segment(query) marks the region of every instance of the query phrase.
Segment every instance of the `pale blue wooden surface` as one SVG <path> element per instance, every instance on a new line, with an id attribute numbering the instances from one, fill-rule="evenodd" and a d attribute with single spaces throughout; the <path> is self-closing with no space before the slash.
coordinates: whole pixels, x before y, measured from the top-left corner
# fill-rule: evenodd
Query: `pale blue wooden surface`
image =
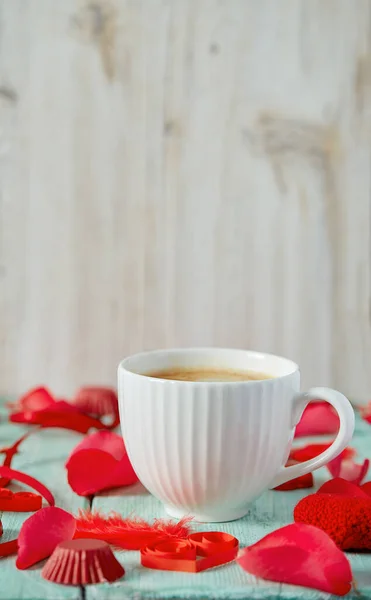
<path id="1" fill-rule="evenodd" d="M 145 569 L 140 566 L 138 552 L 121 552 L 116 555 L 126 568 L 126 575 L 123 580 L 112 585 L 91 586 L 87 590 L 87 600 L 119 599 L 126 598 L 138 600 L 144 599 L 169 600 L 214 598 L 219 599 L 288 599 L 315 600 L 329 598 L 327 594 L 308 589 L 259 581 L 245 573 L 236 563 L 221 568 L 198 574 L 170 573 Z M 64 463 L 67 456 L 76 443 L 81 439 L 81 435 L 60 431 L 52 430 L 38 433 L 25 442 L 20 453 L 14 460 L 14 467 L 36 476 L 53 490 L 58 505 L 73 512 L 86 505 L 84 500 L 73 494 L 66 481 Z M 206 530 L 217 529 L 231 533 L 240 539 L 241 546 L 253 543 L 269 532 L 292 521 L 292 510 L 297 501 L 309 492 L 304 490 L 292 492 L 267 492 L 253 504 L 247 517 L 236 522 L 217 525 L 197 525 L 196 528 Z M 0 560 L 0 600 L 51 600 L 80 598 L 79 589 L 57 586 L 44 581 L 40 575 L 41 565 L 26 571 L 18 571 L 15 567 L 15 560 L 11 557 Z M 138 484 L 129 488 L 100 495 L 94 499 L 94 507 L 106 511 L 115 510 L 125 515 L 133 514 L 150 519 L 164 515 L 161 504 L 146 492 L 142 485 Z M 349 556 L 358 588 L 364 598 L 371 598 L 371 555 L 354 554 Z M 358 419 L 353 446 L 357 448 L 361 458 L 371 454 L 371 427 Z M 5 532 L 2 541 L 13 538 L 27 514 L 5 513 L 2 518 Z M 23 432 L 25 428 L 8 424 L 4 418 L 0 422 L 0 446 L 14 441 Z M 315 475 L 317 486 L 328 476 L 324 469 Z M 352 592 L 347 598 L 361 598 Z"/>

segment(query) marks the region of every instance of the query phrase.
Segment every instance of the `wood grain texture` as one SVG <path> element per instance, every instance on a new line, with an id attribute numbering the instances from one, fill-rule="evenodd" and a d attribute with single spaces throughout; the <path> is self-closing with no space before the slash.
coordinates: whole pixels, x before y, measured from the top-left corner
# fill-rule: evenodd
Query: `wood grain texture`
<path id="1" fill-rule="evenodd" d="M 43 381 L 61 394 L 67 394 L 83 382 L 115 383 L 118 360 L 131 352 L 158 347 L 186 345 L 215 345 L 252 348 L 289 355 L 301 364 L 304 385 L 333 385 L 360 401 L 366 401 L 371 391 L 371 231 L 371 0 L 259 0 L 32 0 L 0 0 L 0 389 L 14 394 Z"/>
<path id="2" fill-rule="evenodd" d="M 248 598 L 259 600 L 327 600 L 329 596 L 316 590 L 285 585 L 259 580 L 246 573 L 235 564 L 197 574 L 169 573 L 141 568 L 138 552 L 119 552 L 115 555 L 124 565 L 126 572 L 125 577 L 111 585 L 88 586 L 87 591 L 87 600 L 186 600 L 244 600 Z M 75 514 L 79 508 L 86 507 L 86 500 L 74 494 L 67 483 L 64 464 L 73 447 L 82 439 L 80 435 L 60 430 L 51 430 L 35 433 L 21 445 L 19 453 L 14 460 L 14 467 L 39 479 L 49 487 L 55 496 L 57 505 Z M 227 531 L 239 539 L 241 546 L 252 544 L 271 531 L 292 521 L 292 512 L 296 503 L 307 494 L 308 490 L 298 490 L 291 492 L 278 492 L 268 491 L 252 504 L 249 514 L 244 518 L 231 523 L 215 524 L 192 524 L 198 531 L 213 530 Z M 41 579 L 42 562 L 25 571 L 17 571 L 14 557 L 0 559 L 0 600 L 61 600 L 65 598 L 79 600 L 81 596 L 78 589 L 52 584 Z M 130 487 L 104 492 L 93 499 L 93 507 L 107 513 L 113 510 L 125 516 L 134 515 L 150 520 L 164 516 L 163 506 L 138 483 Z M 369 598 L 371 593 L 371 554 L 361 554 L 349 553 L 349 558 L 359 592 L 353 591 L 347 596 L 348 600 L 357 600 Z M 370 455 L 370 425 L 358 417 L 356 421 L 356 430 L 352 445 L 358 450 L 359 460 Z M 12 444 L 26 429 L 6 422 L 6 412 L 0 400 L 0 446 Z M 15 538 L 28 513 L 3 513 L 2 518 L 4 529 L 3 541 Z M 322 469 L 314 474 L 317 488 L 328 478 L 328 470 Z M 301 438 L 299 446 L 313 440 Z M 11 484 L 15 491 L 25 487 Z M 316 443 L 323 438 L 316 438 Z"/>
<path id="3" fill-rule="evenodd" d="M 51 490 L 55 498 L 56 505 L 76 515 L 79 508 L 87 508 L 87 501 L 77 496 L 68 485 L 64 464 L 72 449 L 81 439 L 80 435 L 70 432 L 54 430 L 36 432 L 21 445 L 19 452 L 14 458 L 12 464 L 14 468 L 37 478 Z M 63 586 L 56 586 L 42 579 L 40 574 L 42 563 L 35 567 L 22 572 L 16 569 L 14 556 L 0 559 L 0 600 L 41 600 L 79 599 L 79 590 Z M 32 513 L 5 512 L 0 514 L 4 530 L 1 542 L 5 542 L 16 538 L 23 523 Z M 28 429 L 12 424 L 6 422 L 7 413 L 0 397 L 0 448 L 10 445 Z M 31 491 L 28 487 L 21 484 L 11 483 L 9 488 L 15 491 Z"/>
<path id="4" fill-rule="evenodd" d="M 88 591 L 88 600 L 109 600 L 125 598 L 134 598 L 138 600 L 198 600 L 202 599 L 223 600 L 243 600 L 247 599 L 266 600 L 327 600 L 330 596 L 317 590 L 297 587 L 260 580 L 243 571 L 237 564 L 233 564 L 194 575 L 182 573 L 170 573 L 142 569 L 139 564 L 139 552 L 120 552 L 116 555 L 126 569 L 126 577 L 113 585 L 91 586 Z M 308 490 L 297 490 L 290 492 L 280 492 L 268 491 L 251 504 L 250 511 L 246 517 L 233 522 L 220 524 L 193 524 L 194 528 L 199 531 L 224 531 L 238 537 L 241 547 L 254 543 L 272 531 L 293 521 L 292 515 L 294 507 L 300 499 L 308 494 Z M 105 513 L 114 510 L 124 515 L 137 514 L 149 520 L 164 516 L 164 511 L 160 502 L 146 492 L 145 488 L 139 485 L 104 493 L 94 498 L 93 507 L 101 510 Z M 368 598 L 371 592 L 371 555 L 351 553 L 347 555 L 351 563 L 353 573 L 359 592 L 350 591 L 349 600 Z M 360 459 L 369 456 L 370 440 L 370 426 L 358 418 L 356 424 L 356 432 L 352 445 L 357 449 Z M 327 469 L 321 469 L 314 474 L 316 490 L 329 478 Z M 299 446 L 322 438 L 313 438 L 301 439 Z"/>

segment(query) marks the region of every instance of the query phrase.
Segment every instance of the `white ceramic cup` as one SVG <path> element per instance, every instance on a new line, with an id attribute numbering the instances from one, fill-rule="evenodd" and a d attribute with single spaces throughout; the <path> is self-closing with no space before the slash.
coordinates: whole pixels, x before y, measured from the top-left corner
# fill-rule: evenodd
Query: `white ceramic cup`
<path id="1" fill-rule="evenodd" d="M 337 391 L 326 388 L 313 388 L 305 393 L 300 393 L 300 374 L 298 366 L 290 360 L 280 357 L 251 351 L 208 348 L 195 348 L 153 351 L 140 354 L 124 359 L 118 367 L 119 401 L 122 431 L 129 457 L 140 480 L 151 493 L 164 503 L 168 515 L 179 518 L 187 514 L 202 522 L 217 522 L 234 520 L 243 516 L 248 512 L 249 503 L 266 490 L 321 467 L 338 455 L 350 441 L 354 430 L 354 412 L 348 399 Z M 295 427 L 308 403 L 315 399 L 326 400 L 336 409 L 340 419 L 340 428 L 334 443 L 319 456 L 300 464 L 285 467 L 293 439 Z M 150 377 L 148 373 L 179 366 L 252 370 L 272 375 L 271 379 L 232 382 L 201 382 L 168 380 Z"/>

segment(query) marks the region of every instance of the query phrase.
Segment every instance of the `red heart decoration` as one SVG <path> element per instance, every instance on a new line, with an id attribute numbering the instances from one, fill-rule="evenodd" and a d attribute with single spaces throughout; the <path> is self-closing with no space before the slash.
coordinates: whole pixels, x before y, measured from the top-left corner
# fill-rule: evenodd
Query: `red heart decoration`
<path id="1" fill-rule="evenodd" d="M 361 487 L 362 491 L 364 491 L 367 495 L 371 497 L 371 481 L 364 483 Z"/>
<path id="2" fill-rule="evenodd" d="M 231 535 L 221 532 L 199 532 L 190 535 L 187 540 L 160 541 L 141 550 L 141 565 L 149 568 L 163 570 L 191 572 L 195 573 L 233 561 L 236 557 L 238 552 L 239 544 L 238 540 Z"/>
<path id="3" fill-rule="evenodd" d="M 347 550 L 371 550 L 371 498 L 365 497 L 346 496 L 335 494 L 316 493 L 303 498 L 296 506 L 294 510 L 294 520 L 298 523 L 303 523 L 315 526 L 327 533 L 340 549 Z"/>

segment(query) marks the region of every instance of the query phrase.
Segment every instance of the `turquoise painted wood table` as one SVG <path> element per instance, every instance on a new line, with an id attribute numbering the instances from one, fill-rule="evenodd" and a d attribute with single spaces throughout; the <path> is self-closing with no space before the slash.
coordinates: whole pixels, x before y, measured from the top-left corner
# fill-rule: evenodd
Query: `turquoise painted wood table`
<path id="1" fill-rule="evenodd" d="M 312 600 L 330 598 L 329 595 L 313 590 L 258 580 L 246 573 L 235 563 L 199 574 L 171 573 L 141 568 L 138 552 L 121 552 L 116 555 L 124 565 L 126 574 L 123 580 L 113 584 L 88 587 L 86 591 L 87 600 L 124 599 L 140 600 L 217 599 L 251 599 Z M 81 435 L 59 430 L 45 430 L 34 435 L 24 442 L 20 453 L 14 458 L 14 467 L 38 478 L 49 486 L 55 495 L 57 505 L 75 513 L 80 508 L 87 507 L 86 501 L 74 494 L 67 484 L 64 462 L 72 449 L 81 439 Z M 308 490 L 287 492 L 267 492 L 252 505 L 248 516 L 232 523 L 194 526 L 198 529 L 209 530 L 215 529 L 231 533 L 239 539 L 241 546 L 252 544 L 271 531 L 292 521 L 293 507 Z M 17 571 L 14 557 L 0 559 L 0 600 L 39 600 L 80 599 L 80 589 L 54 585 L 43 580 L 40 575 L 41 565 L 25 571 Z M 134 514 L 149 519 L 164 516 L 161 504 L 149 494 L 139 483 L 128 488 L 102 494 L 94 498 L 92 507 L 107 512 L 114 510 L 124 515 Z M 346 598 L 371 598 L 371 554 L 348 554 L 359 591 L 350 593 Z M 358 418 L 353 445 L 358 451 L 361 458 L 371 455 L 371 426 Z M 0 446 L 8 445 L 24 432 L 25 428 L 7 422 L 5 410 L 3 406 L 0 410 Z M 2 542 L 14 538 L 28 514 L 4 513 L 2 517 L 4 531 Z M 327 477 L 327 471 L 316 472 L 315 479 L 317 488 Z M 14 484 L 12 490 L 20 489 Z M 308 440 L 301 439 L 301 444 Z"/>

